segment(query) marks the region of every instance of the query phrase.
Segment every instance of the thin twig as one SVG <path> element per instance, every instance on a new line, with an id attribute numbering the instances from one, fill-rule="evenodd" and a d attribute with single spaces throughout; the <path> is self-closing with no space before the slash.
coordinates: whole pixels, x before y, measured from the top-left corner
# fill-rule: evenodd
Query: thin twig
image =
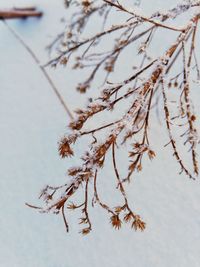
<path id="1" fill-rule="evenodd" d="M 0 20 L 9 19 L 21 18 L 34 17 L 40 17 L 44 14 L 42 12 L 34 10 L 36 9 L 34 8 L 14 8 L 10 9 L 0 9 Z"/>
<path id="2" fill-rule="evenodd" d="M 57 88 L 49 75 L 45 69 L 40 63 L 39 59 L 38 58 L 31 48 L 27 45 L 17 32 L 11 27 L 7 23 L 4 19 L 3 21 L 4 23 L 9 30 L 22 45 L 24 47 L 34 60 L 37 65 L 40 69 L 43 74 L 51 87 L 56 95 L 61 104 L 66 112 L 70 118 L 71 119 L 73 119 L 73 116 L 66 104 L 63 98 L 59 92 Z"/>

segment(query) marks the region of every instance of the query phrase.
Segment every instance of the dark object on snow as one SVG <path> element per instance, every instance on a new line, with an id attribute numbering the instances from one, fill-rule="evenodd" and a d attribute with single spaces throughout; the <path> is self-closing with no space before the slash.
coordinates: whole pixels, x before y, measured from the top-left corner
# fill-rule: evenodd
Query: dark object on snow
<path id="1" fill-rule="evenodd" d="M 30 7 L 26 8 L 18 8 L 4 9 L 0 9 L 0 20 L 7 19 L 21 18 L 34 17 L 40 17 L 44 14 L 42 12 L 38 11 L 37 11 L 35 7 Z"/>

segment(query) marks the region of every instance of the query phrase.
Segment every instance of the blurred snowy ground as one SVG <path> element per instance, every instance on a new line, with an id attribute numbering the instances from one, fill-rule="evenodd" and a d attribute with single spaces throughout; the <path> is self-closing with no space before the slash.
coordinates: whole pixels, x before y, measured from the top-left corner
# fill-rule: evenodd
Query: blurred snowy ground
<path id="1" fill-rule="evenodd" d="M 170 157 L 170 151 L 163 148 L 162 132 L 159 125 L 155 125 L 157 151 L 162 154 L 154 160 L 152 164 L 147 164 L 141 174 L 137 175 L 129 189 L 129 193 L 134 207 L 147 223 L 147 229 L 143 233 L 131 231 L 127 226 L 120 231 L 113 230 L 105 217 L 105 213 L 96 207 L 93 211 L 93 230 L 90 235 L 83 237 L 77 233 L 76 219 L 70 219 L 71 229 L 70 234 L 65 234 L 63 223 L 59 215 L 41 215 L 25 206 L 24 202 L 36 203 L 36 197 L 40 189 L 46 184 L 60 184 L 65 180 L 64 176 L 68 162 L 60 159 L 57 152 L 57 142 L 66 130 L 69 119 L 46 81 L 28 53 L 13 36 L 1 21 L 0 24 L 0 79 L 1 83 L 0 92 L 0 165 L 0 267 L 98 267 L 102 266 L 109 267 L 200 267 L 200 188 L 199 181 L 191 181 L 183 175 L 179 177 L 177 164 Z M 35 4 L 46 13 L 41 20 L 35 19 L 8 21 L 10 25 L 16 30 L 38 55 L 43 63 L 46 59 L 44 48 L 63 27 L 60 19 L 64 13 L 62 1 L 44 0 L 22 1 L 0 0 L 0 7 L 24 4 Z M 63 69 L 50 72 L 71 110 L 84 102 L 84 97 L 77 94 L 72 87 L 75 76 L 65 77 Z M 170 7 L 175 1 L 158 1 L 148 1 L 147 11 L 160 5 Z M 198 91 L 196 101 L 200 100 Z M 110 199 L 114 198 L 111 192 Z M 104 182 L 109 184 L 109 179 Z M 105 173 L 107 179 L 109 173 Z"/>

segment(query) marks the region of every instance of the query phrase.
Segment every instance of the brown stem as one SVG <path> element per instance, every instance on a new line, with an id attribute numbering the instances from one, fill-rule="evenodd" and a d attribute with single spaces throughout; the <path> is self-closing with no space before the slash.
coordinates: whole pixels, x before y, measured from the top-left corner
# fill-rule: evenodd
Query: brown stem
<path id="1" fill-rule="evenodd" d="M 64 209 L 65 205 L 63 205 L 61 209 L 64 223 L 65 225 L 66 231 L 69 232 L 69 228 L 66 218 Z"/>

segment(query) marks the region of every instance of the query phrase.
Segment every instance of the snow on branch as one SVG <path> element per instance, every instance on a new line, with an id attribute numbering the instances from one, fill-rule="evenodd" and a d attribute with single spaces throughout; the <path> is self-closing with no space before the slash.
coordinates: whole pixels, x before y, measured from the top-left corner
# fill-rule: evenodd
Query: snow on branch
<path id="1" fill-rule="evenodd" d="M 74 70 L 88 69 L 88 75 L 85 80 L 77 85 L 77 90 L 81 93 L 88 92 L 93 87 L 99 73 L 104 78 L 98 97 L 90 100 L 89 104 L 84 108 L 76 110 L 76 117 L 69 124 L 70 132 L 59 142 L 59 153 L 62 158 L 80 157 L 82 163 L 76 167 L 72 166 L 68 170 L 68 176 L 69 182 L 62 186 L 55 187 L 47 186 L 42 192 L 40 196 L 44 201 L 44 206 L 40 207 L 40 211 L 62 213 L 67 231 L 69 227 L 64 214 L 68 210 L 81 210 L 80 224 L 84 226 L 80 232 L 85 235 L 92 231 L 92 225 L 89 210 L 90 198 L 92 194 L 92 206 L 98 205 L 108 214 L 111 223 L 115 229 L 120 229 L 123 223 L 129 223 L 133 229 L 143 231 L 146 225 L 139 215 L 131 208 L 124 184 L 131 181 L 134 172 L 142 170 L 146 158 L 153 159 L 156 155 L 149 135 L 151 122 L 151 115 L 157 102 L 158 95 L 162 97 L 161 101 L 163 110 L 163 120 L 166 126 L 169 141 L 167 145 L 171 145 L 172 157 L 176 160 L 181 172 L 185 173 L 189 178 L 194 179 L 198 174 L 198 162 L 196 149 L 199 141 L 196 125 L 196 119 L 191 97 L 191 76 L 198 81 L 200 77 L 199 62 L 196 56 L 200 1 L 186 1 L 167 11 L 158 11 L 148 17 L 132 8 L 128 8 L 117 1 L 112 0 L 95 1 L 85 0 L 80 1 L 66 1 L 67 8 L 75 8 L 76 10 L 64 32 L 60 34 L 48 47 L 50 53 L 56 46 L 61 44 L 58 55 L 47 63 L 45 67 L 62 65 L 67 66 L 69 61 L 75 61 Z M 113 208 L 109 203 L 105 203 L 99 195 L 97 180 L 101 182 L 101 169 L 105 167 L 110 155 L 112 159 L 112 167 L 116 184 L 116 190 L 122 195 L 122 202 Z M 116 70 L 116 65 L 122 74 L 125 67 L 120 64 L 120 58 L 130 46 L 141 61 L 138 67 L 131 61 L 126 63 L 131 65 L 132 72 L 119 82 L 109 82 L 110 77 Z M 162 49 L 152 56 L 148 48 L 154 45 L 155 35 L 160 29 L 168 34 L 173 32 L 171 44 L 162 53 Z M 180 151 L 175 132 L 177 125 L 184 132 L 181 137 L 183 144 L 191 153 L 191 167 L 186 163 Z M 84 35 L 88 22 L 97 17 L 101 20 L 102 30 L 88 37 Z M 120 150 L 125 144 L 128 149 L 127 157 L 128 159 L 126 176 L 122 176 L 118 161 Z M 83 141 L 87 135 L 89 141 L 87 150 L 80 156 L 74 150 L 75 144 Z M 174 111 L 170 105 L 169 95 L 172 87 L 176 90 L 176 103 L 178 108 Z M 191 17 L 186 19 L 183 26 L 176 26 L 176 18 L 190 11 Z M 78 204 L 71 202 L 74 195 L 81 194 L 78 188 L 83 188 L 82 201 Z M 114 18 L 113 13 L 118 11 L 124 16 L 124 21 L 114 24 Z M 120 104 L 125 107 L 118 117 L 112 115 L 110 121 L 105 114 L 118 112 Z M 113 47 L 101 46 L 105 38 L 110 38 Z M 95 127 L 87 130 L 87 121 L 95 121 Z M 101 125 L 98 120 L 99 113 L 106 119 Z"/>

